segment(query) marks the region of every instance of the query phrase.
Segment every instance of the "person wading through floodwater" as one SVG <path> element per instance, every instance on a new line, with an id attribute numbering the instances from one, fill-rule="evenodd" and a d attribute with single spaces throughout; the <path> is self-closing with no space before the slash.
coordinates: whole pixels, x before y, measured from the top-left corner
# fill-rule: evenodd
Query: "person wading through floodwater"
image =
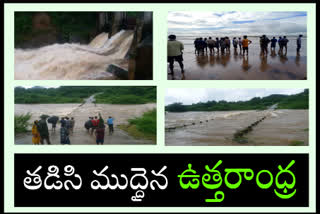
<path id="1" fill-rule="evenodd" d="M 281 41 L 282 45 L 285 50 L 285 56 L 287 53 L 287 44 L 289 41 L 286 37 L 285 35 Z"/>
<path id="2" fill-rule="evenodd" d="M 261 40 L 262 54 L 266 56 L 267 56 L 268 52 L 268 45 L 270 42 L 269 38 L 267 37 L 265 36 L 267 35 L 263 35 Z"/>
<path id="3" fill-rule="evenodd" d="M 38 122 L 37 126 L 38 132 L 39 130 L 40 138 L 40 143 L 43 144 L 44 144 L 44 140 L 46 140 L 47 144 L 51 144 L 49 137 L 49 133 L 45 115 L 41 115 L 40 118 L 42 119 Z"/>
<path id="4" fill-rule="evenodd" d="M 299 37 L 297 39 L 297 53 L 300 53 L 301 45 L 301 39 L 303 36 L 304 35 L 299 35 Z"/>
<path id="5" fill-rule="evenodd" d="M 240 55 L 242 51 L 242 41 L 240 36 L 238 39 L 239 48 L 240 50 Z"/>
<path id="6" fill-rule="evenodd" d="M 242 45 L 243 49 L 242 47 L 243 51 L 243 55 L 244 55 L 246 51 L 247 55 L 248 55 L 249 48 L 248 50 L 249 45 L 253 42 L 250 40 L 248 40 L 246 34 L 244 37 L 243 35 Z"/>
<path id="7" fill-rule="evenodd" d="M 208 47 L 207 38 L 204 38 L 203 42 L 204 48 L 205 53 L 206 51 L 206 55 L 207 55 L 207 51 Z"/>
<path id="8" fill-rule="evenodd" d="M 225 37 L 225 44 L 226 50 L 229 54 L 230 52 L 230 41 L 229 37 Z"/>
<path id="9" fill-rule="evenodd" d="M 217 36 L 215 44 L 215 48 L 217 49 L 217 53 L 219 54 L 220 42 L 219 38 Z"/>
<path id="10" fill-rule="evenodd" d="M 276 47 L 277 40 L 274 36 L 271 40 L 271 45 L 270 49 L 271 51 L 275 51 Z"/>
<path id="11" fill-rule="evenodd" d="M 182 42 L 176 40 L 176 36 L 174 35 L 169 35 L 169 39 L 167 45 L 167 60 L 169 64 L 170 72 L 169 74 L 173 75 L 174 73 L 174 61 L 176 61 L 179 63 L 181 70 L 182 75 L 184 72 L 183 58 L 182 53 L 183 55 L 184 46 Z"/>
<path id="12" fill-rule="evenodd" d="M 197 37 L 194 41 L 195 54 L 197 54 L 198 44 L 198 39 Z"/>
<path id="13" fill-rule="evenodd" d="M 225 52 L 226 44 L 225 39 L 223 36 L 220 40 L 220 46 L 221 54 L 224 54 Z"/>
<path id="14" fill-rule="evenodd" d="M 232 41 L 235 53 L 237 51 L 238 41 L 236 37 L 234 37 Z"/>
<path id="15" fill-rule="evenodd" d="M 107 124 L 109 128 L 109 135 L 112 135 L 114 131 L 113 120 L 114 120 L 110 115 L 109 118 L 107 120 Z"/>
<path id="16" fill-rule="evenodd" d="M 214 54 L 215 40 L 212 39 L 212 37 L 208 37 L 210 38 L 207 40 L 208 47 L 210 52 L 210 55 L 213 55 Z"/>

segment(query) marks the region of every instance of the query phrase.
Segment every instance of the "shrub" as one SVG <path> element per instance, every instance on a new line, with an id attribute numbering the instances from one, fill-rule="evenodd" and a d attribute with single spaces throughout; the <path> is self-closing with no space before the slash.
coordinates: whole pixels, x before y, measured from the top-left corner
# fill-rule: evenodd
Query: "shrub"
<path id="1" fill-rule="evenodd" d="M 21 133 L 29 131 L 27 129 L 27 128 L 29 124 L 28 122 L 30 119 L 32 115 L 30 113 L 26 113 L 28 114 L 15 115 L 14 120 L 15 133 L 18 134 L 16 133 Z"/>

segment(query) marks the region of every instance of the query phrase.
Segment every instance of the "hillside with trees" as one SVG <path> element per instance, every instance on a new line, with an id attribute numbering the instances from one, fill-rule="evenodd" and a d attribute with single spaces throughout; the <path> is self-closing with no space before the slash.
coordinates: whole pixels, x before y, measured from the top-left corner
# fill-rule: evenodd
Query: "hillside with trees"
<path id="1" fill-rule="evenodd" d="M 156 103 L 156 87 L 148 86 L 62 86 L 57 88 L 32 87 L 27 89 L 22 87 L 16 87 L 14 91 L 15 93 L 14 100 L 15 98 L 15 104 L 45 104 L 72 103 L 82 103 L 84 99 L 89 97 L 94 94 L 96 94 L 95 98 L 97 103 L 114 104 L 135 104 Z"/>
<path id="2" fill-rule="evenodd" d="M 302 93 L 291 95 L 285 95 L 275 94 L 260 98 L 261 97 L 255 97 L 247 101 L 228 102 L 223 100 L 221 101 L 215 101 L 201 102 L 189 105 L 184 105 L 181 103 L 174 103 L 166 106 L 164 110 L 171 112 L 175 112 L 198 111 L 220 111 L 243 110 L 264 110 L 273 105 L 278 104 L 277 109 L 309 109 L 309 90 L 305 89 Z"/>

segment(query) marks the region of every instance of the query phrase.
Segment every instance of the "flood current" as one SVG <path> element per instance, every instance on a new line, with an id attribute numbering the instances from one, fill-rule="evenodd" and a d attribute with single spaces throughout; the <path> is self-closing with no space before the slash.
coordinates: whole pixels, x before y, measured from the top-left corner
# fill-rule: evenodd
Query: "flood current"
<path id="1" fill-rule="evenodd" d="M 99 112 L 105 121 L 110 116 L 114 117 L 115 133 L 111 136 L 108 135 L 108 128 L 106 128 L 105 144 L 155 144 L 152 141 L 146 140 L 135 139 L 122 130 L 117 128 L 117 125 L 122 124 L 127 124 L 129 119 L 141 116 L 145 112 L 156 108 L 156 104 L 153 103 L 137 105 L 125 105 L 103 104 L 93 104 L 93 97 L 89 97 L 85 104 L 15 104 L 15 115 L 31 113 L 32 117 L 29 121 L 30 125 L 29 129 L 31 129 L 31 125 L 34 120 L 39 120 L 40 115 L 45 114 L 52 116 L 52 115 L 59 116 L 59 118 L 68 116 L 69 118 L 74 117 L 75 121 L 74 133 L 70 136 L 71 144 L 78 144 L 95 145 L 95 138 L 88 133 L 84 127 L 84 123 L 88 120 L 88 117 L 98 116 Z M 32 139 L 31 132 L 24 134 L 19 134 L 15 136 L 15 144 L 32 144 L 31 137 Z M 60 144 L 60 133 L 59 135 L 60 124 L 58 124 L 55 132 L 52 132 L 51 128 L 51 124 L 48 124 L 50 138 L 53 144 Z"/>
<path id="2" fill-rule="evenodd" d="M 166 130 L 165 134 L 166 145 L 200 146 L 235 146 L 239 145 L 250 146 L 281 146 L 292 145 L 298 141 L 303 142 L 303 145 L 308 145 L 308 110 L 277 110 L 257 111 L 253 110 L 251 111 L 228 111 L 206 112 L 195 112 L 175 113 L 167 112 L 165 122 Z M 263 117 L 267 118 L 261 122 L 250 132 L 244 136 L 248 139 L 248 143 L 240 144 L 233 140 L 233 136 L 236 132 L 241 130 L 253 123 Z"/>
<path id="3" fill-rule="evenodd" d="M 115 79 L 117 78 L 110 73 L 105 71 L 109 64 L 116 64 L 124 68 L 128 66 L 126 60 L 124 59 L 131 45 L 134 35 L 133 31 L 126 31 L 122 30 L 110 38 L 108 38 L 108 33 L 102 33 L 96 36 L 88 45 L 72 44 L 68 43 L 62 44 L 55 44 L 35 49 L 15 49 L 15 69 L 15 80 L 76 80 L 80 79 L 84 80 L 89 79 Z"/>

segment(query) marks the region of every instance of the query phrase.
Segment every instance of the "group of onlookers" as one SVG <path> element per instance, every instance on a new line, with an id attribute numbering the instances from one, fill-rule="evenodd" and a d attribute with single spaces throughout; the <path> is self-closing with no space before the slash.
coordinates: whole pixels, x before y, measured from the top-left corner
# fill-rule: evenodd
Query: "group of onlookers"
<path id="1" fill-rule="evenodd" d="M 211 56 L 212 55 L 216 52 L 219 53 L 219 50 L 223 55 L 226 51 L 230 53 L 231 41 L 229 37 L 224 37 L 212 39 L 212 37 L 206 38 L 199 37 L 201 38 L 195 38 L 194 44 L 195 50 L 195 54 L 199 55 L 201 54 L 203 55 L 208 53 L 208 48 Z M 234 37 L 232 41 L 232 45 L 236 51 L 239 45 L 240 52 L 243 51 L 243 53 L 247 53 L 248 55 L 248 47 L 250 43 L 253 43 L 251 41 L 247 39 L 247 36 L 244 36 L 243 39 Z"/>
<path id="2" fill-rule="evenodd" d="M 36 145 L 43 144 L 45 140 L 47 144 L 51 144 L 50 139 L 49 131 L 47 123 L 47 115 L 41 115 L 39 121 L 35 120 L 32 127 L 32 143 Z M 89 132 L 91 128 L 91 135 L 95 134 L 96 139 L 96 143 L 102 145 L 104 142 L 105 128 L 104 121 L 100 115 L 99 119 L 96 115 L 95 117 L 89 117 L 89 120 L 85 123 L 85 127 Z M 67 144 L 71 144 L 69 136 L 73 134 L 74 130 L 75 122 L 74 118 L 69 119 L 69 117 L 62 117 L 60 121 L 60 143 L 64 145 Z M 109 128 L 109 135 L 112 135 L 114 131 L 113 122 L 114 120 L 110 115 L 107 120 L 107 124 Z M 56 125 L 58 120 L 49 122 L 52 124 L 52 132 L 55 132 Z"/>
<path id="3" fill-rule="evenodd" d="M 246 35 L 242 37 L 244 38 L 238 37 L 240 38 L 233 37 L 232 42 L 228 37 L 224 37 L 213 39 L 212 37 L 206 38 L 196 38 L 194 42 L 195 54 L 200 55 L 208 54 L 208 48 L 211 55 L 212 55 L 216 52 L 219 53 L 219 51 L 223 54 L 230 51 L 231 41 L 235 51 L 237 51 L 239 46 L 240 53 L 248 55 L 249 50 L 249 46 L 252 42 Z M 167 60 L 169 64 L 169 68 L 170 70 L 169 74 L 174 75 L 174 61 L 178 62 L 181 69 L 182 74 L 184 74 L 183 55 L 184 46 L 182 42 L 176 40 L 176 35 L 169 35 L 169 39 L 167 45 Z M 265 35 L 260 37 L 260 42 L 261 54 L 268 54 L 268 46 L 271 42 L 271 51 L 275 51 L 276 46 L 277 42 L 279 46 L 279 54 L 283 54 L 283 49 L 287 54 L 287 44 L 289 41 L 286 36 L 281 37 L 277 40 L 274 36 L 271 40 Z M 300 51 L 301 47 L 301 41 L 302 35 L 299 35 L 297 39 L 297 55 Z"/>
<path id="4" fill-rule="evenodd" d="M 44 141 L 48 142 L 46 143 L 51 145 L 49 131 L 46 118 L 48 118 L 44 115 L 42 115 L 40 120 L 35 120 L 32 127 L 32 140 L 33 144 L 37 145 L 40 144 L 44 144 Z M 62 117 L 60 121 L 61 126 L 60 129 L 60 140 L 61 144 L 70 144 L 70 140 L 69 135 L 73 134 L 74 127 L 75 125 L 75 121 L 73 117 L 72 116 L 70 120 L 69 117 Z M 56 125 L 57 121 L 53 123 L 51 120 L 52 126 L 52 132 L 55 132 Z"/>
<path id="5" fill-rule="evenodd" d="M 283 52 L 284 49 L 286 54 L 287 52 L 287 45 L 289 41 L 286 36 L 281 37 L 281 35 L 277 40 L 274 36 L 270 41 L 269 38 L 265 36 L 267 35 L 262 35 L 264 36 L 260 37 L 260 45 L 262 54 L 267 54 L 268 52 L 268 44 L 271 43 L 270 48 L 271 51 L 275 51 L 276 47 L 277 42 L 278 43 L 279 49 L 278 53 L 280 54 L 284 53 Z M 301 39 L 303 36 L 304 35 L 299 35 L 296 42 L 297 46 L 297 50 L 296 48 L 297 53 L 299 53 L 301 48 Z"/>
<path id="6" fill-rule="evenodd" d="M 215 53 L 215 49 L 218 54 L 220 50 L 222 55 L 226 52 L 230 52 L 231 41 L 230 41 L 229 37 L 224 37 L 213 39 L 210 36 L 209 39 L 205 38 L 204 39 L 200 37 L 195 39 L 194 44 L 195 50 L 195 54 L 199 55 L 202 54 L 202 55 L 207 54 L 209 49 L 211 55 Z M 271 40 L 265 35 L 260 36 L 260 46 L 262 54 L 268 54 L 268 46 L 271 42 L 270 50 L 275 50 L 277 42 L 279 46 L 279 54 L 283 53 L 283 49 L 287 54 L 287 45 L 289 41 L 286 36 L 281 37 L 281 35 L 277 40 L 274 36 Z M 248 48 L 252 41 L 248 40 L 247 36 L 243 36 L 243 39 L 239 38 L 233 37 L 232 42 L 235 52 L 239 48 L 241 54 L 242 51 L 244 55 L 245 51 L 248 55 Z M 297 52 L 300 52 L 301 46 L 301 42 L 302 34 L 297 39 Z"/>
<path id="7" fill-rule="evenodd" d="M 96 138 L 96 143 L 101 145 L 104 143 L 105 129 L 104 121 L 100 115 L 99 119 L 96 115 L 95 117 L 89 117 L 89 120 L 86 121 L 84 125 L 84 126 L 91 135 L 95 134 Z M 114 119 L 110 115 L 107 120 L 107 124 L 109 129 L 109 135 L 112 135 L 114 131 L 113 123 Z M 91 132 L 90 130 L 91 128 Z"/>

